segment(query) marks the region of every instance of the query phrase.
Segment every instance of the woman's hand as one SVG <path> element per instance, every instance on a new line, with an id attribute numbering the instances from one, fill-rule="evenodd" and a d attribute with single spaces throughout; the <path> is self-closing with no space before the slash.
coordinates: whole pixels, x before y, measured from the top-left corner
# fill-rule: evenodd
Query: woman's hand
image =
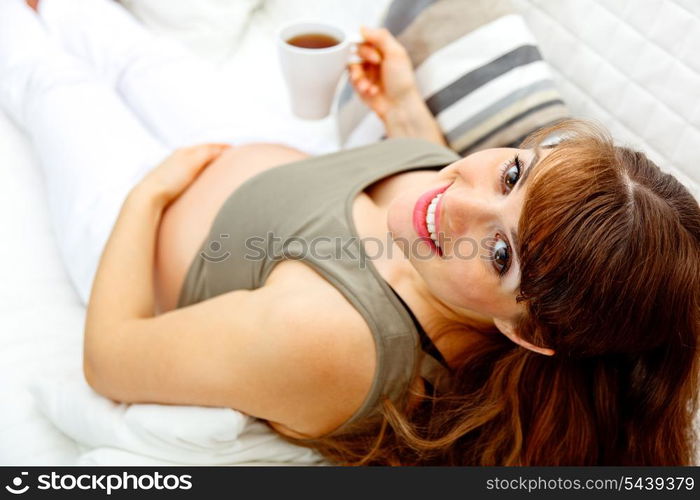
<path id="1" fill-rule="evenodd" d="M 362 34 L 365 40 L 358 48 L 358 56 L 362 59 L 361 63 L 351 64 L 349 68 L 351 81 L 356 91 L 365 104 L 376 113 L 385 125 L 388 137 L 404 137 L 421 138 L 442 145 L 446 144 L 444 137 L 438 124 L 422 98 L 417 87 L 411 61 L 404 47 L 385 29 L 374 29 L 362 28 Z"/>
<path id="2" fill-rule="evenodd" d="M 361 32 L 365 41 L 358 46 L 357 55 L 362 59 L 362 63 L 354 63 L 349 66 L 350 79 L 355 90 L 366 105 L 372 109 L 384 121 L 391 110 L 418 96 L 418 92 L 411 61 L 405 49 L 387 29 L 372 29 L 362 27 Z"/>
<path id="3" fill-rule="evenodd" d="M 159 165 L 150 171 L 135 188 L 135 190 L 144 191 L 157 198 L 165 206 L 176 199 L 190 186 L 203 170 L 223 152 L 231 146 L 228 145 L 211 143 L 182 148 L 175 151 Z"/>

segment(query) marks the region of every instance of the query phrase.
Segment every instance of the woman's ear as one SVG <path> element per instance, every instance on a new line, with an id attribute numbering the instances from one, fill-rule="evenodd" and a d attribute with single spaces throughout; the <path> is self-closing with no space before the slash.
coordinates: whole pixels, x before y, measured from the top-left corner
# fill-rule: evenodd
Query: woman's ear
<path id="1" fill-rule="evenodd" d="M 535 345 L 521 338 L 518 334 L 513 323 L 511 321 L 498 319 L 494 318 L 494 323 L 498 330 L 515 343 L 525 348 L 538 353 L 549 356 L 554 355 L 555 351 L 549 348 L 535 346 Z"/>

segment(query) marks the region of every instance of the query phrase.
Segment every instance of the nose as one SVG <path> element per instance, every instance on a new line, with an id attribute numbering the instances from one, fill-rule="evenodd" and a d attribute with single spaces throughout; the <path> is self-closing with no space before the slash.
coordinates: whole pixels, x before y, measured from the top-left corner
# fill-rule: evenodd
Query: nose
<path id="1" fill-rule="evenodd" d="M 461 185 L 458 189 L 449 189 L 443 194 L 440 212 L 439 231 L 454 237 L 464 236 L 476 226 L 486 223 L 495 217 L 495 205 L 494 200 L 485 194 L 485 190 L 469 186 Z"/>

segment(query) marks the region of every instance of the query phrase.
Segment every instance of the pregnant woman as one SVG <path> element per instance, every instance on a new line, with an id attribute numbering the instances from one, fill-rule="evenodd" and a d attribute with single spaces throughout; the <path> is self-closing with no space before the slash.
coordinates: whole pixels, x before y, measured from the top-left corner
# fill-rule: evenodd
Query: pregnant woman
<path id="1" fill-rule="evenodd" d="M 384 122 L 389 139 L 375 145 L 315 157 L 283 144 L 285 131 L 271 122 L 258 134 L 247 124 L 256 110 L 223 85 L 211 70 L 171 44 L 149 33 L 110 0 L 42 0 L 36 13 L 19 0 L 0 0 L 0 104 L 29 134 L 42 164 L 55 232 L 69 275 L 87 306 L 84 359 L 85 378 L 96 391 L 119 402 L 202 405 L 233 408 L 263 420 L 287 440 L 317 449 L 337 464 L 504 465 L 686 465 L 694 460 L 692 420 L 697 401 L 700 274 L 700 207 L 686 189 L 638 152 L 615 146 L 603 130 L 582 122 L 565 122 L 532 135 L 520 149 L 489 149 L 461 158 L 445 147 L 436 123 L 420 99 L 408 57 L 399 43 L 384 30 L 365 30 L 360 63 L 350 70 L 355 89 Z"/>

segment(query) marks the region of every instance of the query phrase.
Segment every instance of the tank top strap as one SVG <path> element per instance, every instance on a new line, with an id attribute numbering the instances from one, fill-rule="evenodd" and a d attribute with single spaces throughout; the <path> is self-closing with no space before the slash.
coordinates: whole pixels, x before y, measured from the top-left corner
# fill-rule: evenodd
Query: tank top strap
<path id="1" fill-rule="evenodd" d="M 432 356 L 426 353 L 421 361 L 420 366 L 419 373 L 421 377 L 430 384 L 427 392 L 430 394 L 434 391 L 430 388 L 434 388 L 438 393 L 446 393 L 449 389 L 449 384 L 451 379 L 451 375 L 449 370 Z"/>

